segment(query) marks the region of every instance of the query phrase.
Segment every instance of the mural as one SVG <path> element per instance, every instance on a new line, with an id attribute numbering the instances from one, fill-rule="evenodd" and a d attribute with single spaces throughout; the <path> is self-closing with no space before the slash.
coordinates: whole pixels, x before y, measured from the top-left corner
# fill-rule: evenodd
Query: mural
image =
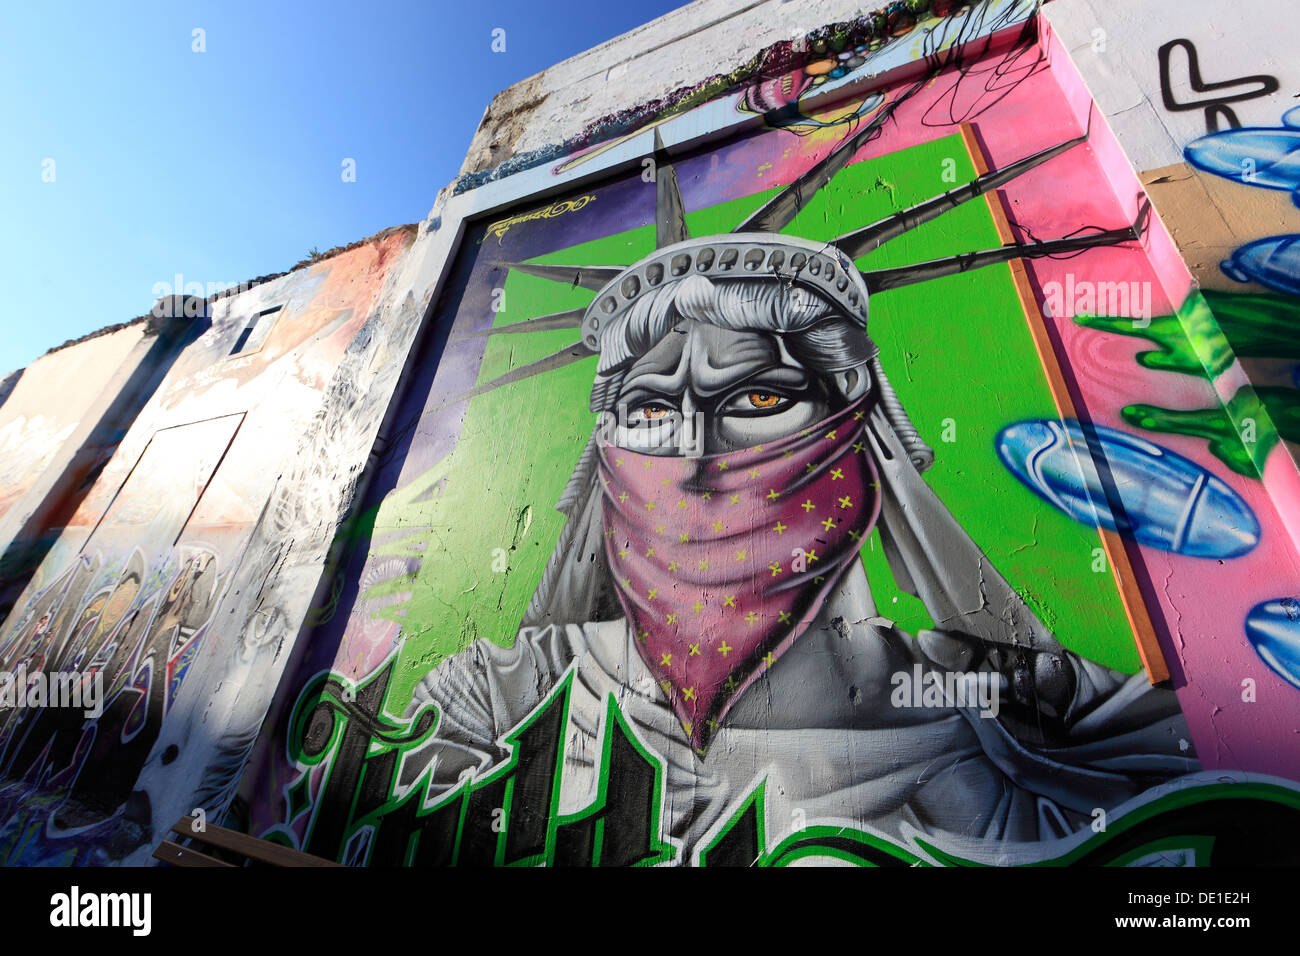
<path id="1" fill-rule="evenodd" d="M 1080 334 L 1112 338 L 1061 316 L 1044 326 L 1038 303 L 1003 262 L 1030 260 L 1040 289 L 1070 271 L 1154 287 L 1145 203 L 1120 204 L 1070 104 L 1069 79 L 1041 66 L 1035 39 L 947 68 L 797 124 L 735 138 L 697 154 L 669 157 L 660 145 L 635 174 L 511 217 L 462 250 L 441 321 L 450 334 L 411 389 L 331 603 L 296 652 L 228 820 L 261 836 L 353 865 L 727 865 L 1090 862 L 1191 864 L 1242 858 L 1297 825 L 1295 792 L 1280 783 L 1246 782 L 1230 791 L 1261 828 L 1229 836 L 1221 773 L 1207 775 L 1178 695 L 1141 672 L 1133 632 L 1148 610 L 1116 587 L 1109 561 L 1177 560 L 1185 581 L 1248 562 L 1278 517 L 1201 445 L 1166 448 L 1132 435 L 1114 415 L 1112 360 L 1076 347 Z M 1080 383 L 1071 394 L 1054 389 L 1055 359 L 1040 354 L 1037 335 L 1062 337 Z M 1009 246 L 1002 201 L 986 201 L 1000 188 L 1017 215 Z M 996 91 L 983 82 L 1011 62 L 1023 65 Z M 1099 531 L 1124 533 L 1129 545 L 1108 555 Z"/>

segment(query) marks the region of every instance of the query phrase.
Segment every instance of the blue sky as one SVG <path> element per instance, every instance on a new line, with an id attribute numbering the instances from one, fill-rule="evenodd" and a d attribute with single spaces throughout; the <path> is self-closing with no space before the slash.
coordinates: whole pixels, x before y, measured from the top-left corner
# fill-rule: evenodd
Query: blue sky
<path id="1" fill-rule="evenodd" d="M 316 248 L 324 250 L 427 215 L 438 190 L 454 179 L 485 107 L 500 89 L 685 4 L 682 0 L 486 0 L 421 2 L 316 0 L 309 2 L 3 4 L 0 20 L 0 176 L 0 375 L 29 364 L 47 349 L 96 329 L 140 316 L 152 306 L 154 285 L 175 280 L 231 283 L 286 269 Z M 506 30 L 506 52 L 492 52 L 492 29 Z M 356 182 L 343 182 L 342 163 L 355 159 Z M 205 52 L 194 52 L 194 29 L 202 29 Z"/>

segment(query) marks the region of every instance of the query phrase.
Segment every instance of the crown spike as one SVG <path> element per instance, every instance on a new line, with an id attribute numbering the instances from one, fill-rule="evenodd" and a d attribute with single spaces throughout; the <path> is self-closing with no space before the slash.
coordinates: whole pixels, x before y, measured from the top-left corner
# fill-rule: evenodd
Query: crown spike
<path id="1" fill-rule="evenodd" d="M 674 166 L 667 154 L 658 127 L 654 130 L 656 199 L 656 248 L 661 248 L 691 238 L 685 220 L 685 209 Z"/>
<path id="2" fill-rule="evenodd" d="M 498 327 L 463 333 L 453 336 L 453 340 L 458 340 L 502 334 L 516 334 L 580 328 L 587 307 L 585 307 L 533 318 Z"/>
<path id="3" fill-rule="evenodd" d="M 982 175 L 966 185 L 952 189 L 938 196 L 897 212 L 877 222 L 833 240 L 835 244 L 853 259 L 857 259 L 896 237 L 934 219 L 961 204 L 1000 186 L 1073 147 L 1086 141 L 1087 133 L 1043 150 L 1015 162 L 1002 169 Z"/>
<path id="4" fill-rule="evenodd" d="M 836 175 L 859 149 L 878 134 L 883 125 L 900 105 L 921 89 L 930 78 L 928 73 L 911 87 L 897 96 L 893 101 L 881 107 L 874 117 L 859 132 L 845 139 L 821 160 L 763 205 L 732 231 L 736 233 L 761 231 L 777 233 L 790 223 L 812 197 Z"/>
<path id="5" fill-rule="evenodd" d="M 488 382 L 481 384 L 442 403 L 434 411 L 438 411 L 460 402 L 465 401 L 503 386 L 553 371 L 596 354 L 580 342 L 568 346 L 541 359 L 514 369 Z"/>
<path id="6" fill-rule="evenodd" d="M 578 266 L 523 263 L 506 263 L 507 267 L 532 275 L 595 291 L 599 290 L 625 270 L 626 266 Z"/>
<path id="7" fill-rule="evenodd" d="M 1145 230 L 1150 212 L 1150 201 L 1145 199 L 1132 225 L 1089 235 L 1007 246 L 997 249 L 966 253 L 897 268 L 861 272 L 868 290 L 872 294 L 1019 258 L 1037 258 L 1081 251 L 1095 247 L 1110 245 L 1139 239 Z"/>

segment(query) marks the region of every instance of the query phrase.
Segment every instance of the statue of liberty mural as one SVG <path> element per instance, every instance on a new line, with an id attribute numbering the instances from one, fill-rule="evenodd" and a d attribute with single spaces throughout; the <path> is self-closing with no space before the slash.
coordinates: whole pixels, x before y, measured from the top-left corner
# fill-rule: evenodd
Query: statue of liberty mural
<path id="1" fill-rule="evenodd" d="M 1174 692 L 1087 661 L 1061 645 L 960 526 L 921 476 L 935 459 L 891 388 L 868 332 L 869 299 L 889 288 L 1013 258 L 1068 253 L 1136 238 L 1146 217 L 1129 227 L 863 274 L 854 258 L 1084 141 L 1070 140 L 828 244 L 778 234 L 889 116 L 901 98 L 728 234 L 691 238 L 673 168 L 661 151 L 657 177 L 657 251 L 628 268 L 517 264 L 511 268 L 595 290 L 589 308 L 508 326 L 510 332 L 580 326 L 581 343 L 474 391 L 598 354 L 591 406 L 601 417 L 557 506 L 567 522 L 511 647 L 480 641 L 430 671 L 417 688 L 410 714 L 431 703 L 439 713 L 436 732 L 403 777 L 431 771 L 431 800 L 500 763 L 510 752 L 504 740 L 572 670 L 559 812 L 591 805 L 601 785 L 601 745 L 611 697 L 632 733 L 664 767 L 662 834 L 688 863 L 761 783 L 771 839 L 807 823 L 851 825 L 902 845 L 921 835 L 980 859 L 1018 863 L 1158 783 L 1198 769 Z M 907 635 L 877 608 L 858 551 L 877 529 L 897 585 L 921 599 L 935 628 Z"/>

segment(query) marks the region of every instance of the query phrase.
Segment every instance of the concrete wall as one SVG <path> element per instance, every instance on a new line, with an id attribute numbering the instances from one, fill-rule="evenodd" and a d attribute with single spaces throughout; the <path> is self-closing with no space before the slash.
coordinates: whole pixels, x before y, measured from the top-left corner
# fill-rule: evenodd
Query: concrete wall
<path id="1" fill-rule="evenodd" d="M 417 229 L 393 231 L 238 295 L 217 299 L 47 551 L 0 632 L 0 669 L 73 673 L 103 682 L 103 714 L 34 707 L 0 711 L 0 858 L 12 863 L 143 863 L 177 817 L 191 813 L 348 864 L 1113 863 L 1283 861 L 1300 827 L 1299 493 L 1288 448 L 1295 379 L 1289 290 L 1217 286 L 1186 236 L 1198 205 L 1156 187 L 1223 180 L 1178 151 L 1253 123 L 1268 94 L 1213 105 L 1217 130 L 1183 128 L 1209 108 L 1157 110 L 1147 45 L 1176 27 L 1159 1 L 1140 15 L 1073 0 L 958 2 L 910 0 L 873 13 L 838 3 L 701 1 L 506 90 L 490 105 L 461 172 Z M 1198 47 L 1235 44 L 1231 76 L 1284 73 L 1209 14 L 1187 27 Z M 1233 244 L 1272 233 L 1271 219 L 1242 211 Z"/>
<path id="2" fill-rule="evenodd" d="M 0 410 L 0 520 L 3 520 L 56 458 L 141 339 L 145 328 L 143 322 L 42 356 L 26 369 Z"/>
<path id="3" fill-rule="evenodd" d="M 490 108 L 462 178 L 428 224 L 464 228 L 432 339 L 399 409 L 411 426 L 377 469 L 325 614 L 296 647 L 229 819 L 256 834 L 347 863 L 779 864 L 797 859 L 1151 862 L 1155 835 L 1179 834 L 1165 849 L 1181 862 L 1208 862 L 1193 833 L 1215 833 L 1216 859 L 1266 858 L 1295 815 L 1297 750 L 1286 732 L 1300 717 L 1288 624 L 1299 563 L 1276 487 L 1262 479 L 1286 453 L 1160 415 L 1161 407 L 1224 414 L 1223 367 L 1237 367 L 1231 344 L 1207 331 L 1196 284 L 1167 228 L 1147 214 L 1143 185 L 1059 37 L 1025 5 L 993 4 L 904 24 L 876 39 L 874 17 L 819 31 L 799 17 L 833 17 L 823 6 L 755 4 L 709 33 L 719 7 L 703 2 L 504 92 Z M 863 339 L 806 338 L 787 288 L 828 297 L 843 316 L 856 307 L 792 260 L 914 204 L 1086 133 L 1087 140 L 881 247 L 852 249 L 871 289 L 868 328 L 880 365 L 864 364 Z M 752 57 L 780 34 L 798 64 L 740 81 L 701 105 L 644 102 Z M 721 254 L 763 246 L 750 232 L 784 227 L 783 259 L 754 258 L 750 287 L 729 286 Z M 746 219 L 831 154 L 843 156 L 826 181 L 802 185 L 794 218 Z M 961 258 L 941 277 L 910 266 L 1014 243 L 1027 247 L 981 269 Z M 964 54 L 927 78 L 917 60 L 958 40 Z M 1252 803 L 1256 832 L 1225 808 L 1225 790 Z M 1033 247 L 1034 242 L 1107 233 L 1105 244 Z M 688 53 L 711 35 L 718 54 L 706 67 Z M 617 103 L 630 130 L 597 121 Z M 701 433 L 686 430 L 687 407 L 703 412 Z"/>
<path id="4" fill-rule="evenodd" d="M 206 770 L 210 754 L 233 730 L 220 693 L 245 696 L 238 714 L 257 726 L 256 681 L 298 630 L 341 515 L 339 502 L 357 480 L 373 443 L 378 415 L 365 415 L 367 400 L 385 409 L 387 396 L 374 380 L 396 378 L 402 363 L 382 368 L 380 342 L 409 336 L 421 307 L 408 296 L 389 301 L 390 280 L 411 247 L 414 227 L 396 230 L 241 293 L 209 302 L 210 325 L 175 361 L 55 541 L 0 630 L 0 650 L 6 672 L 80 674 L 92 698 L 84 708 L 13 708 L 3 711 L 3 794 L 9 835 L 40 827 L 39 838 L 4 844 L 9 863 L 111 863 L 149 852 L 179 814 L 148 785 L 149 775 L 161 768 L 169 778 L 168 796 L 198 805 L 192 790 L 220 786 Z"/>

